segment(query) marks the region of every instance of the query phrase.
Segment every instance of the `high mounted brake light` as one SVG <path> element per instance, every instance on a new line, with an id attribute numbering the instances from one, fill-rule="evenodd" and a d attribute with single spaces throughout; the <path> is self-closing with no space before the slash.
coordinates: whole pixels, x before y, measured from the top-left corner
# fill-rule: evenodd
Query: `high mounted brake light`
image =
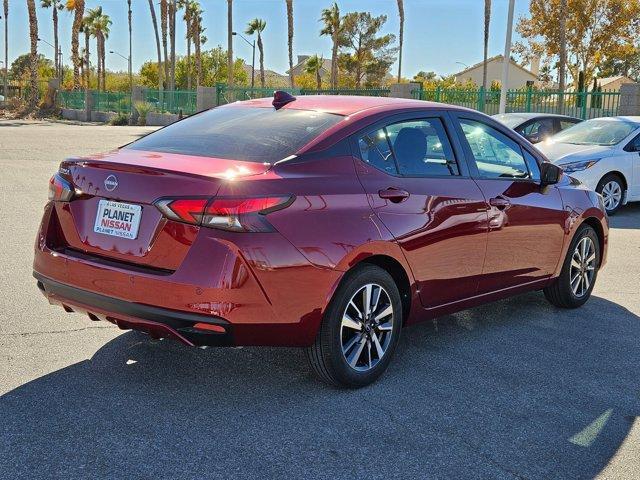
<path id="1" fill-rule="evenodd" d="M 269 213 L 288 207 L 292 203 L 293 197 L 289 196 L 272 196 L 268 197 L 228 197 L 210 199 L 204 198 L 163 198 L 154 203 L 164 216 L 172 220 L 206 227 L 238 232 L 270 232 L 274 230 L 265 217 Z"/>
<path id="2" fill-rule="evenodd" d="M 68 202 L 73 198 L 75 194 L 75 190 L 71 183 L 66 180 L 57 173 L 50 178 L 49 184 L 48 199 L 51 201 L 57 201 Z"/>

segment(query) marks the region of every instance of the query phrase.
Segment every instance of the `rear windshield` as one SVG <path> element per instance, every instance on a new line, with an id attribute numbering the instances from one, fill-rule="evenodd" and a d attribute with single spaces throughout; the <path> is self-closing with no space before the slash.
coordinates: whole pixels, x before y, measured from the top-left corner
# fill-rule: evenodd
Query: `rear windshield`
<path id="1" fill-rule="evenodd" d="M 230 159 L 264 163 L 272 163 L 294 154 L 307 143 L 344 118 L 340 115 L 304 110 L 240 107 L 229 106 L 210 110 L 193 116 L 157 131 L 138 140 L 126 147 L 130 149 Z"/>

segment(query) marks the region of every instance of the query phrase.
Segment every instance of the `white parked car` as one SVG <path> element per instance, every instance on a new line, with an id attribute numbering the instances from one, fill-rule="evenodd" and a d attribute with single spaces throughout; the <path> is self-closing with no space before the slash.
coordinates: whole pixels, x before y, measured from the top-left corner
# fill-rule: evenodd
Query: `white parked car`
<path id="1" fill-rule="evenodd" d="M 640 117 L 611 117 L 591 119 L 577 124 L 536 145 L 547 157 L 550 161 L 561 167 L 567 173 L 602 195 L 607 213 L 611 215 L 627 202 L 640 201 Z"/>

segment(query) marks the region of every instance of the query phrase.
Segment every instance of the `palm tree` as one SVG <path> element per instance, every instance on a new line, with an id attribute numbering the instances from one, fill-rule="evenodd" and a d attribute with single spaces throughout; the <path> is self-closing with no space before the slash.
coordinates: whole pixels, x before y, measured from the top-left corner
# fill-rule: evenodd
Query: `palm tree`
<path id="1" fill-rule="evenodd" d="M 71 36 L 71 55 L 73 66 L 73 88 L 77 90 L 80 88 L 80 72 L 79 74 L 81 60 L 79 53 L 79 38 L 80 28 L 82 27 L 84 14 L 85 0 L 67 0 L 66 9 L 74 12 L 74 18 Z"/>
<path id="2" fill-rule="evenodd" d="M 38 54 L 37 50 L 38 36 L 38 28 L 35 3 L 35 0 L 27 0 L 28 13 L 29 17 L 30 45 L 30 89 L 29 93 L 28 106 L 30 110 L 34 110 L 37 107 L 39 98 L 38 81 Z"/>
<path id="3" fill-rule="evenodd" d="M 184 9 L 183 21 L 185 21 L 186 31 L 185 37 L 187 42 L 186 47 L 187 52 L 186 57 L 186 68 L 187 86 L 187 90 L 191 90 L 191 43 L 194 36 L 193 29 L 193 24 L 194 2 L 191 0 L 177 0 L 177 9 Z"/>
<path id="4" fill-rule="evenodd" d="M 197 2 L 194 2 L 195 6 L 193 13 L 193 39 L 195 50 L 196 76 L 196 85 L 198 86 L 202 85 L 203 81 L 201 46 L 206 43 L 207 39 L 203 34 L 205 30 L 202 26 L 202 10 L 200 6 Z"/>
<path id="5" fill-rule="evenodd" d="M 157 54 L 158 64 L 158 86 L 159 90 L 163 90 L 162 67 L 162 56 L 160 46 L 160 41 L 159 37 L 157 20 L 153 3 L 153 0 L 149 0 L 149 5 L 151 16 L 152 22 L 154 29 L 155 38 Z M 166 63 L 165 61 L 165 74 L 166 72 Z M 165 43 L 165 53 L 166 51 L 166 41 Z"/>
<path id="6" fill-rule="evenodd" d="M 168 9 L 169 30 L 170 52 L 170 67 L 169 90 L 175 90 L 176 57 L 176 29 L 176 17 L 177 11 L 176 0 L 169 0 Z"/>
<path id="7" fill-rule="evenodd" d="M 323 9 L 320 21 L 324 22 L 324 26 L 319 34 L 330 36 L 332 40 L 331 76 L 330 82 L 333 89 L 337 88 L 338 78 L 338 50 L 340 41 L 340 37 L 343 27 L 339 7 L 336 2 L 329 8 Z"/>
<path id="8" fill-rule="evenodd" d="M 559 89 L 561 93 L 558 97 L 558 113 L 562 113 L 564 102 L 563 93 L 565 89 L 565 79 L 566 75 L 565 73 L 567 60 L 566 27 L 567 5 L 567 0 L 560 0 L 559 23 L 559 36 L 560 46 L 558 72 L 558 81 Z"/>
<path id="9" fill-rule="evenodd" d="M 482 88 L 485 93 L 487 89 L 487 68 L 489 33 L 490 22 L 491 14 L 491 0 L 485 0 L 484 5 L 484 42 L 483 65 L 483 79 Z M 481 106 L 484 111 L 484 105 L 485 97 L 483 97 Z"/>
<path id="10" fill-rule="evenodd" d="M 232 19 L 233 9 L 233 0 L 227 0 L 227 30 L 228 28 L 227 37 L 227 71 L 228 69 L 227 86 L 232 88 L 234 79 L 233 62 L 233 23 Z"/>
<path id="11" fill-rule="evenodd" d="M 245 33 L 249 35 L 254 35 L 252 34 L 257 33 L 257 43 L 259 51 L 260 57 L 260 71 L 261 87 L 265 89 L 264 62 L 264 52 L 262 39 L 261 34 L 266 27 L 266 22 L 262 19 L 256 18 L 249 22 Z"/>
<path id="12" fill-rule="evenodd" d="M 108 15 L 103 13 L 102 7 L 97 7 L 88 11 L 88 16 L 92 21 L 92 33 L 96 39 L 97 43 L 98 65 L 97 71 L 98 73 L 98 90 L 104 91 L 106 88 L 106 69 L 105 65 L 106 61 L 106 51 L 105 44 L 110 32 L 110 27 L 112 22 Z"/>
<path id="13" fill-rule="evenodd" d="M 295 82 L 293 71 L 293 38 L 294 34 L 293 15 L 293 0 L 286 0 L 287 15 L 288 31 L 288 48 L 289 70 L 290 84 L 291 88 L 294 88 Z"/>
<path id="14" fill-rule="evenodd" d="M 81 68 L 83 73 L 84 78 L 85 90 L 88 91 L 90 87 L 90 38 L 92 34 L 93 22 L 93 18 L 86 16 L 83 19 L 82 24 L 80 28 L 80 32 L 84 34 L 85 44 L 83 51 L 84 55 L 84 59 L 81 63 Z"/>
<path id="15" fill-rule="evenodd" d="M 7 87 L 8 89 L 8 19 L 9 9 L 8 0 L 4 0 L 3 5 L 4 21 L 5 45 L 5 55 L 4 66 L 5 64 L 4 73 L 4 83 L 3 96 L 8 99 Z"/>
<path id="16" fill-rule="evenodd" d="M 169 64 L 167 44 L 167 34 L 168 12 L 168 4 L 167 0 L 160 0 L 160 11 L 161 23 L 162 41 L 164 57 L 164 78 L 165 84 L 164 88 L 166 88 L 166 83 L 169 77 Z M 161 89 L 163 88 L 161 81 Z"/>
<path id="17" fill-rule="evenodd" d="M 129 43 L 129 62 L 130 72 L 129 70 L 130 76 L 130 93 L 132 93 L 133 87 L 133 83 L 132 74 L 131 70 L 133 57 L 132 56 L 132 13 L 131 4 L 132 0 L 127 0 L 128 10 L 128 21 Z"/>
<path id="18" fill-rule="evenodd" d="M 323 69 L 324 60 L 322 56 L 314 55 L 307 59 L 304 69 L 305 73 L 315 75 L 317 87 L 317 90 L 321 90 L 322 86 L 321 70 Z"/>
<path id="19" fill-rule="evenodd" d="M 399 19 L 400 23 L 399 28 L 399 48 L 398 67 L 398 71 L 397 82 L 400 83 L 401 79 L 402 62 L 403 44 L 404 20 L 405 21 L 403 0 L 397 0 L 399 15 Z"/>
<path id="20" fill-rule="evenodd" d="M 61 0 L 41 0 L 41 6 L 44 8 L 52 8 L 52 15 L 54 35 L 54 62 L 56 75 L 59 79 L 61 76 L 61 70 L 59 54 L 58 22 L 58 10 L 62 10 L 64 7 L 61 2 Z"/>

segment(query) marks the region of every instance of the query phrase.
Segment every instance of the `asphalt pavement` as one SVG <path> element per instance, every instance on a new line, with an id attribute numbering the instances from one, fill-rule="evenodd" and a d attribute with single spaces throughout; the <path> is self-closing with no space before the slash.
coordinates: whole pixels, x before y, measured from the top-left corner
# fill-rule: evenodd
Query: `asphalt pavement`
<path id="1" fill-rule="evenodd" d="M 32 248 L 46 198 L 48 178 L 66 156 L 107 150 L 128 142 L 151 129 L 142 127 L 117 127 L 46 122 L 0 121 L 0 478 L 129 479 L 256 478 L 505 478 L 640 478 L 640 204 L 628 206 L 611 219 L 609 262 L 600 274 L 591 300 L 582 309 L 567 311 L 552 308 L 540 293 L 527 294 L 404 329 L 396 357 L 385 375 L 373 386 L 354 391 L 337 390 L 314 380 L 301 350 L 281 348 L 227 348 L 200 350 L 130 332 L 49 306 L 31 276 Z"/>

